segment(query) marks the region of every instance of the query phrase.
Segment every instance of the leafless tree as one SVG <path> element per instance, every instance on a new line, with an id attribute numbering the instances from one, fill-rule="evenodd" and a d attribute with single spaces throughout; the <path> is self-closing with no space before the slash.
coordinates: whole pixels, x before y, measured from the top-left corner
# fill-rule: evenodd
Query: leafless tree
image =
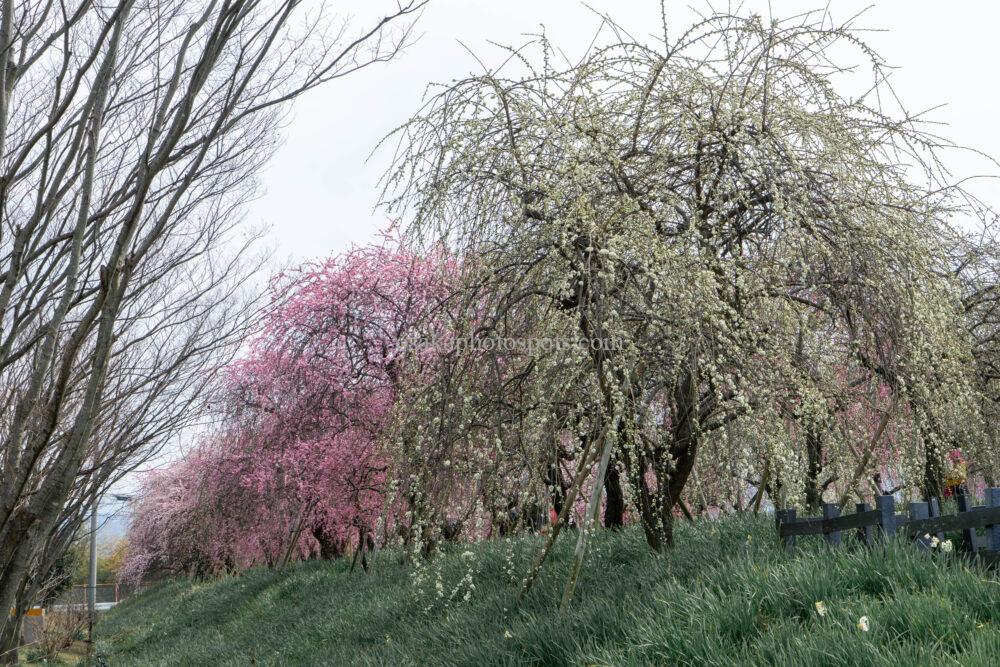
<path id="1" fill-rule="evenodd" d="M 379 20 L 363 29 L 327 17 L 320 6 L 309 13 L 299 0 L 121 0 L 104 4 L 83 0 L 5 0 L 0 17 L 0 429 L 0 610 L 29 604 L 27 580 L 56 551 L 100 492 L 198 418 L 197 404 L 214 369 L 245 329 L 247 312 L 237 297 L 248 267 L 234 238 L 242 204 L 255 192 L 255 174 L 273 151 L 277 127 L 291 100 L 314 87 L 397 55 L 410 38 L 413 22 L 424 1 L 400 0 Z M 3 615 L 0 630 L 0 662 L 11 662 L 16 620 Z"/>

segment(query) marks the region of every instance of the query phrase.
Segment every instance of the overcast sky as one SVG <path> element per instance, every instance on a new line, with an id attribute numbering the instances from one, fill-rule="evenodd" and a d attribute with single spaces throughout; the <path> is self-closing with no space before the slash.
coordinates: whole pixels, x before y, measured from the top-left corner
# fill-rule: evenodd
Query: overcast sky
<path id="1" fill-rule="evenodd" d="M 283 132 L 283 144 L 261 177 L 266 193 L 248 206 L 248 223 L 270 226 L 268 241 L 278 261 L 295 262 L 328 255 L 373 238 L 386 221 L 384 213 L 372 210 L 378 195 L 378 182 L 390 156 L 385 152 L 366 159 L 379 139 L 418 109 L 429 82 L 445 82 L 481 70 L 463 43 L 492 66 L 502 57 L 489 41 L 520 45 L 543 25 L 551 40 L 571 57 L 581 56 L 593 37 L 600 20 L 579 0 L 430 0 L 416 27 L 417 41 L 397 60 L 337 81 L 298 100 Z M 876 31 L 865 37 L 890 64 L 899 68 L 890 81 L 910 112 L 946 104 L 930 117 L 948 125 L 940 130 L 954 142 L 1000 156 L 997 29 L 1000 24 L 1000 3 L 981 1 L 950 4 L 933 0 L 831 0 L 828 9 L 834 20 L 844 21 L 870 6 L 856 24 Z M 590 0 L 590 7 L 610 14 L 637 37 L 660 31 L 659 0 Z M 785 17 L 825 5 L 802 0 L 746 1 L 740 12 Z M 377 0 L 333 1 L 329 3 L 359 26 L 369 23 L 386 4 Z M 690 6 L 706 11 L 708 4 L 668 1 L 668 25 L 673 35 L 689 26 L 695 15 Z M 971 155 L 951 154 L 946 159 L 959 176 L 986 172 L 987 166 Z M 984 181 L 975 190 L 997 202 L 1000 183 Z"/>

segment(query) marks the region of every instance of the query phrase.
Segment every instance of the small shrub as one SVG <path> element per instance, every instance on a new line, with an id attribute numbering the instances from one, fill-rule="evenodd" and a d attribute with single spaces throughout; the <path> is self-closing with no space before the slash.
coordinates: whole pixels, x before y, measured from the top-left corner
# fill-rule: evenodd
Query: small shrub
<path id="1" fill-rule="evenodd" d="M 28 656 L 28 660 L 54 660 L 59 652 L 69 647 L 74 641 L 83 638 L 83 629 L 86 623 L 86 614 L 81 611 L 64 611 L 47 614 L 45 627 L 38 645 L 33 651 L 39 655 L 35 658 Z"/>

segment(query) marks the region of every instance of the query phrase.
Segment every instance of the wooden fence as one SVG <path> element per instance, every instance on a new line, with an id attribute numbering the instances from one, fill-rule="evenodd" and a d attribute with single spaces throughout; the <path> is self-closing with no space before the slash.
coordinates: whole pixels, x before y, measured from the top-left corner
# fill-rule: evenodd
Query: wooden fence
<path id="1" fill-rule="evenodd" d="M 823 504 L 821 517 L 797 518 L 795 509 L 776 510 L 776 522 L 779 536 L 787 549 L 794 549 L 797 536 L 822 535 L 830 545 L 840 545 L 844 539 L 854 539 L 869 547 L 888 536 L 900 536 L 912 539 L 919 548 L 927 550 L 944 542 L 946 532 L 961 532 L 961 539 L 953 546 L 954 550 L 993 566 L 1000 564 L 1000 487 L 986 488 L 986 505 L 972 506 L 967 496 L 957 496 L 957 514 L 942 516 L 937 498 L 927 502 L 909 502 L 907 514 L 897 514 L 893 495 L 877 496 L 875 509 L 866 503 L 858 503 L 853 514 L 842 515 L 839 507 L 834 504 Z M 977 533 L 979 528 L 985 529 L 985 536 Z"/>

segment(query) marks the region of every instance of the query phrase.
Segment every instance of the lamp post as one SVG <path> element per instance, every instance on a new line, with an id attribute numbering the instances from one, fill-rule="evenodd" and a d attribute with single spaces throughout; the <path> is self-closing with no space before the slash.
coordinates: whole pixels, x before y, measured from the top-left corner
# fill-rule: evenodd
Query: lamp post
<path id="1" fill-rule="evenodd" d="M 98 508 L 99 503 L 96 498 L 91 510 L 90 529 L 89 568 L 87 597 L 88 617 L 88 643 L 92 646 L 92 637 L 93 627 L 96 617 L 97 558 L 96 547 Z M 133 496 L 125 494 L 114 494 L 113 498 L 118 501 L 125 502 L 132 500 Z"/>
<path id="2" fill-rule="evenodd" d="M 89 571 L 87 597 L 88 615 L 88 643 L 92 648 L 92 634 L 96 611 L 96 550 L 97 516 L 98 501 L 96 497 L 91 510 L 90 529 L 89 564 Z"/>

